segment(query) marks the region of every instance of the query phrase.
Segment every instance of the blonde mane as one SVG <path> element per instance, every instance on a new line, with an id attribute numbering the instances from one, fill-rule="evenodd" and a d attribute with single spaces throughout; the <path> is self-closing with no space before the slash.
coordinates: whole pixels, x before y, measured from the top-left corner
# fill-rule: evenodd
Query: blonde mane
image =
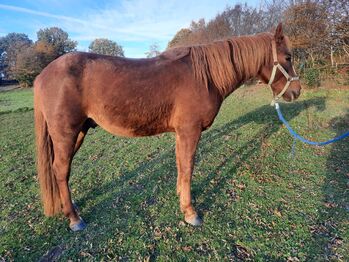
<path id="1" fill-rule="evenodd" d="M 249 36 L 235 37 L 220 41 L 217 41 L 206 45 L 190 46 L 190 55 L 195 76 L 200 81 L 202 81 L 207 88 L 210 82 L 215 85 L 223 96 L 227 94 L 234 84 L 241 82 L 256 76 L 262 65 L 270 63 L 272 62 L 271 42 L 273 35 L 269 33 L 263 33 L 253 36 Z"/>

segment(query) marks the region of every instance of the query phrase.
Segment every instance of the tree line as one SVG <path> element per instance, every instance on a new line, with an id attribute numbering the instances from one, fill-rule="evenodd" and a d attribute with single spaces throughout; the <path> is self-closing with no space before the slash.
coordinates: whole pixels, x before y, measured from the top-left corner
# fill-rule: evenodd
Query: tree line
<path id="1" fill-rule="evenodd" d="M 283 22 L 285 31 L 289 37 L 292 44 L 294 61 L 301 71 L 310 68 L 312 69 L 328 65 L 334 67 L 339 64 L 349 64 L 349 0 L 292 0 L 288 1 L 276 0 L 267 0 L 260 3 L 260 7 L 252 7 L 246 4 L 238 4 L 234 6 L 229 6 L 215 17 L 207 22 L 203 18 L 197 21 L 193 21 L 189 27 L 180 29 L 168 44 L 168 48 L 208 43 L 212 41 L 234 36 L 254 34 L 261 32 L 270 31 L 281 21 Z"/>
<path id="2" fill-rule="evenodd" d="M 261 0 L 259 8 L 250 6 L 246 3 L 227 7 L 210 20 L 200 19 L 196 21 L 192 21 L 189 27 L 180 29 L 169 42 L 167 48 L 208 43 L 209 42 L 233 36 L 248 35 L 272 30 L 281 20 L 284 24 L 284 28 L 292 43 L 294 62 L 301 73 L 309 69 L 311 77 L 316 77 L 318 73 L 312 69 L 324 66 L 334 67 L 338 64 L 349 64 L 349 0 Z M 15 79 L 25 86 L 31 86 L 34 79 L 41 71 L 46 66 L 52 61 L 63 54 L 76 50 L 77 42 L 70 39 L 67 33 L 56 27 L 40 29 L 37 33 L 37 41 L 33 42 L 27 35 L 19 33 L 12 33 L 0 38 L 0 78 Z M 89 52 L 110 55 L 124 56 L 123 48 L 115 42 L 107 39 L 95 39 L 89 46 Z M 160 54 L 158 45 L 154 44 L 150 46 L 149 52 L 145 53 L 146 57 L 153 57 Z"/>
<path id="3" fill-rule="evenodd" d="M 70 39 L 68 33 L 57 27 L 52 27 L 50 28 L 40 29 L 37 33 L 37 41 L 33 42 L 26 34 L 20 33 L 10 33 L 3 37 L 0 37 L 0 79 L 15 79 L 23 86 L 31 86 L 36 76 L 52 61 L 62 55 L 69 52 L 76 51 L 77 42 Z M 124 56 L 123 48 L 115 42 L 107 39 L 100 38 L 93 40 L 89 46 L 89 52 L 108 55 L 120 56 Z"/>
<path id="4" fill-rule="evenodd" d="M 334 59 L 341 62 L 349 58 L 349 1 L 345 0 L 324 0 L 310 1 L 295 0 L 288 2 L 277 0 L 262 2 L 259 8 L 249 6 L 245 3 L 227 7 L 224 11 L 216 15 L 216 17 L 207 22 L 203 19 L 192 22 L 189 28 L 183 28 L 179 30 L 168 44 L 168 48 L 188 45 L 208 43 L 212 41 L 234 36 L 255 34 L 261 32 L 269 31 L 281 21 L 284 23 L 284 28 L 291 41 L 296 57 L 300 59 L 309 59 L 314 62 L 316 60 L 330 60 L 333 65 L 335 63 Z"/>

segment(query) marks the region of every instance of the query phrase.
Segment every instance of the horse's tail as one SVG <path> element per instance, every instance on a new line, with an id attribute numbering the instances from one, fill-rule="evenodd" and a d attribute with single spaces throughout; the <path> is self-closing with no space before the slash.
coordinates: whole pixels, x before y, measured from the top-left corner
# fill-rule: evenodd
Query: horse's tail
<path id="1" fill-rule="evenodd" d="M 36 140 L 36 146 L 37 168 L 38 178 L 40 186 L 42 202 L 43 202 L 44 212 L 46 216 L 53 216 L 61 211 L 61 204 L 59 190 L 56 179 L 53 169 L 54 151 L 52 142 L 51 137 L 48 131 L 47 123 L 43 114 L 39 107 L 38 103 L 38 99 L 33 99 L 35 100 L 34 105 L 35 126 Z"/>

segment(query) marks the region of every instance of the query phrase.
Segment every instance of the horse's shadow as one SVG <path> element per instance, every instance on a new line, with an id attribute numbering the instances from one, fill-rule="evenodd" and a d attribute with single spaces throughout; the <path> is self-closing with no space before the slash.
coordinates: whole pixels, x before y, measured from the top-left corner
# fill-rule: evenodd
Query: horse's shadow
<path id="1" fill-rule="evenodd" d="M 149 160 L 138 163 L 135 168 L 122 170 L 122 176 L 118 177 L 112 182 L 91 188 L 81 197 L 77 199 L 77 203 L 82 209 L 82 216 L 91 224 L 95 225 L 100 224 L 108 232 L 126 231 L 135 233 L 136 227 L 130 228 L 130 225 L 142 222 L 144 227 L 151 229 L 182 219 L 179 209 L 179 204 L 172 206 L 167 205 L 166 201 L 175 197 L 176 175 L 174 141 L 163 153 L 154 156 Z M 220 193 L 226 184 L 234 176 L 217 176 L 221 169 L 226 167 L 233 157 L 233 166 L 229 164 L 229 175 L 237 171 L 237 167 L 245 162 L 253 154 L 262 150 L 264 141 L 279 130 L 280 126 L 274 109 L 270 105 L 265 105 L 226 124 L 214 126 L 203 134 L 198 148 L 195 165 L 199 171 L 199 176 L 194 170 L 194 177 L 192 185 L 193 200 L 198 199 L 195 206 L 201 215 L 205 216 L 206 212 L 210 211 L 218 201 L 214 196 Z M 297 116 L 305 109 L 313 107 L 320 111 L 325 109 L 325 98 L 320 97 L 312 99 L 283 105 L 283 112 L 286 119 L 291 120 Z M 226 146 L 225 136 L 229 139 L 238 139 L 239 128 L 253 122 L 264 127 L 236 149 Z M 219 148 L 221 160 L 219 166 L 206 168 L 205 175 L 201 175 L 200 166 L 204 165 L 207 160 L 207 156 L 214 157 L 217 152 L 217 148 Z M 93 205 L 89 204 L 89 208 L 84 208 L 91 198 L 97 197 L 103 199 Z M 149 230 L 147 242 L 155 243 L 153 231 Z M 153 258 L 157 256 L 156 244 L 155 248 L 148 253 Z M 104 235 L 98 235 L 98 241 L 108 241 Z M 216 179 L 214 186 L 207 186 L 212 179 Z M 115 221 L 115 223 L 103 224 L 103 221 Z M 163 214 L 161 218 L 157 217 L 159 213 Z M 165 207 L 167 212 L 162 211 Z"/>
<path id="2" fill-rule="evenodd" d="M 342 258 L 340 253 L 348 255 L 348 244 L 345 238 L 345 230 L 348 230 L 349 196 L 348 186 L 349 180 L 349 148 L 348 137 L 346 139 L 332 145 L 326 164 L 326 176 L 322 186 L 323 203 L 318 209 L 319 216 L 316 222 L 311 228 L 313 237 L 310 245 L 313 250 L 319 250 L 317 255 L 331 261 L 343 261 L 349 258 Z M 338 117 L 332 119 L 330 125 L 335 131 L 337 136 L 341 135 L 348 130 L 349 124 L 349 109 L 344 116 Z M 343 252 L 336 252 L 339 248 Z"/>

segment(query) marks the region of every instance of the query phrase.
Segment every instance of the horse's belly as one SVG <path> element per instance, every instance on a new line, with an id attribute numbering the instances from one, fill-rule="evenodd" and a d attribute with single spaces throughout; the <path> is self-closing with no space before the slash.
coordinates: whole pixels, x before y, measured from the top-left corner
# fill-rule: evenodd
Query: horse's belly
<path id="1" fill-rule="evenodd" d="M 140 120 L 130 119 L 122 119 L 122 118 L 110 120 L 111 119 L 106 119 L 102 117 L 94 116 L 92 114 L 91 118 L 101 127 L 110 133 L 116 135 L 126 137 L 150 136 L 166 132 L 170 132 L 174 130 L 165 123 L 168 121 L 148 121 L 148 122 Z"/>
<path id="2" fill-rule="evenodd" d="M 101 127 L 110 133 L 114 135 L 126 137 L 134 137 L 133 130 L 131 129 L 116 125 L 104 124 L 105 123 L 100 124 L 98 123 Z"/>
<path id="3" fill-rule="evenodd" d="M 94 103 L 90 105 L 87 111 L 87 115 L 103 128 L 112 134 L 129 137 L 142 136 L 149 136 L 171 131 L 170 124 L 173 112 L 173 104 L 171 101 L 160 99 L 151 99 L 146 93 L 141 93 L 128 99 L 124 96 L 110 95 L 110 98 L 106 97 L 104 103 Z"/>

